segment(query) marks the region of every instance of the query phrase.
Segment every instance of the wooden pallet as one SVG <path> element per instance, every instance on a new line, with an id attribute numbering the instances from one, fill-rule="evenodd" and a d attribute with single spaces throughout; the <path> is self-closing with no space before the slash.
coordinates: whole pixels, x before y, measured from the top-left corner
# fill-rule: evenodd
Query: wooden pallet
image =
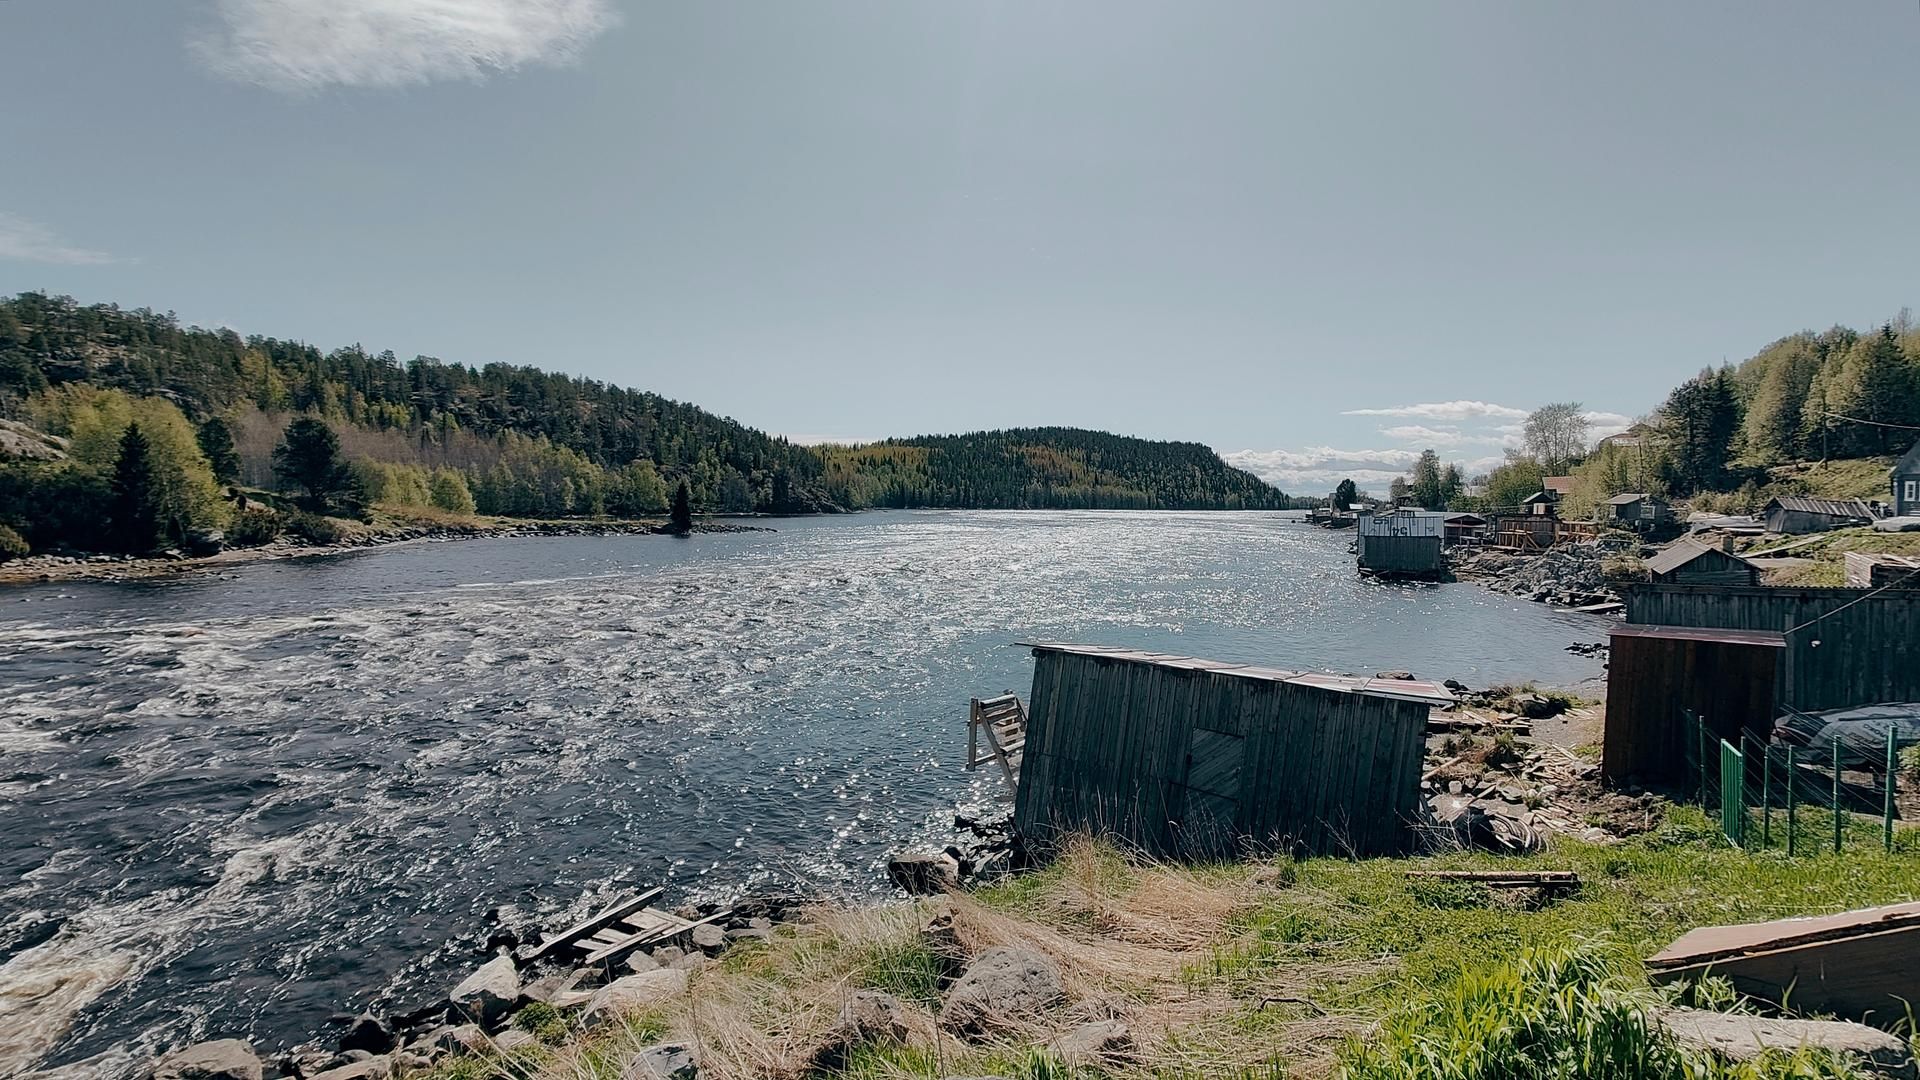
<path id="1" fill-rule="evenodd" d="M 1027 721 L 1026 707 L 1016 695 L 1010 693 L 986 699 L 972 698 L 968 722 L 969 749 L 967 767 L 969 771 L 991 762 L 998 762 L 1010 788 L 1017 787 L 1021 759 L 1026 739 Z"/>
<path id="2" fill-rule="evenodd" d="M 725 911 L 697 920 L 689 920 L 646 905 L 664 890 L 655 888 L 625 900 L 553 936 L 526 958 L 526 962 L 564 957 L 577 966 L 611 965 L 639 949 L 665 942 L 689 933 L 694 928 L 726 917 L 730 912 Z"/>

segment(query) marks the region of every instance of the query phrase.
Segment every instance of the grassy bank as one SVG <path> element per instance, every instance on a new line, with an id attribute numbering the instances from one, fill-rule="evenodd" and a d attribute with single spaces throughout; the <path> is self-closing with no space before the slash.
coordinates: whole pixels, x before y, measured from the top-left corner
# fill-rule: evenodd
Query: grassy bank
<path id="1" fill-rule="evenodd" d="M 444 1080 L 489 1077 L 615 1078 L 635 1050 L 666 1037 L 695 1045 L 707 1080 L 762 1078 L 1116 1077 L 1451 1076 L 1839 1076 L 1844 1069 L 1805 1057 L 1741 1071 L 1689 1059 L 1643 1029 L 1640 1007 L 1652 994 L 1638 974 L 1638 961 L 1691 926 L 1826 912 L 1914 898 L 1920 861 L 1912 850 L 1786 857 L 1731 850 L 1697 812 L 1682 808 L 1657 832 L 1610 846 L 1561 841 L 1553 852 L 1520 859 L 1462 853 L 1419 859 L 1261 861 L 1192 867 L 1136 863 L 1103 844 L 1080 843 L 1049 869 L 940 901 L 822 912 L 811 922 L 732 950 L 671 1005 L 591 1033 L 575 1032 L 561 1016 L 535 1012 L 547 1042 L 504 1057 L 452 1059 L 426 1074 Z M 950 957 L 921 929 L 937 910 L 951 910 L 953 943 L 967 956 L 999 944 L 1034 949 L 1059 964 L 1070 1000 L 1043 1019 L 1009 1029 L 984 1045 L 938 1033 L 933 1018 Z M 910 1005 L 913 1033 L 903 1044 L 859 1046 L 839 1059 L 823 1054 L 842 1002 L 861 987 L 891 991 Z M 1471 885 L 1408 881 L 1407 869 L 1516 867 L 1577 869 L 1585 885 L 1576 895 L 1557 901 L 1515 899 Z M 1135 1045 L 1129 1060 L 1071 1072 L 1043 1047 L 1049 1038 L 1089 1020 L 1124 1019 Z M 1591 1071 L 1543 1072 L 1523 1059 L 1541 1047 L 1601 1062 Z"/>

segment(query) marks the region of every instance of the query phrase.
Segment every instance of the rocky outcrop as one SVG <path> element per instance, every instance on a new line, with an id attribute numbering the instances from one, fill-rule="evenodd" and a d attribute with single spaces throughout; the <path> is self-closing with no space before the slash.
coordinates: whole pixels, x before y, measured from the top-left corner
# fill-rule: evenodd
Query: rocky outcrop
<path id="1" fill-rule="evenodd" d="M 457 1017 L 490 1027 L 507 1015 L 520 997 L 520 984 L 517 970 L 512 957 L 501 955 L 473 972 L 449 994 L 449 1002 Z"/>
<path id="2" fill-rule="evenodd" d="M 339 1041 L 339 1048 L 343 1051 L 363 1050 L 375 1054 L 385 1053 L 395 1046 L 395 1035 L 382 1020 L 369 1013 L 362 1013 L 351 1020 Z"/>
<path id="3" fill-rule="evenodd" d="M 661 1004 L 685 992 L 688 986 L 689 974 L 684 970 L 669 968 L 622 977 L 596 990 L 581 1013 L 581 1025 L 590 1028 L 600 1026 L 625 1013 L 641 1011 Z"/>
<path id="4" fill-rule="evenodd" d="M 888 859 L 886 870 L 889 880 L 911 896 L 936 895 L 958 889 L 961 881 L 961 867 L 958 859 L 946 852 L 904 852 L 895 854 Z"/>
<path id="5" fill-rule="evenodd" d="M 329 1069 L 307 1079 L 309 1080 L 385 1080 L 393 1074 L 393 1061 L 388 1057 L 383 1055 L 369 1057 L 361 1061 Z"/>
<path id="6" fill-rule="evenodd" d="M 263 1080 L 263 1066 L 251 1045 L 244 1040 L 224 1039 L 191 1045 L 167 1054 L 156 1063 L 152 1073 L 152 1080 Z"/>
<path id="7" fill-rule="evenodd" d="M 639 1051 L 628 1063 L 622 1073 L 622 1080 L 699 1080 L 700 1074 L 692 1049 L 682 1044 L 660 1044 Z"/>
<path id="8" fill-rule="evenodd" d="M 987 949 L 967 967 L 948 992 L 939 1011 L 940 1026 L 963 1036 L 981 1036 L 1045 1012 L 1065 999 L 1065 991 L 1058 968 L 1047 957 L 1035 952 L 1007 947 Z"/>
<path id="9" fill-rule="evenodd" d="M 1769 1049 L 1790 1052 L 1802 1047 L 1828 1050 L 1839 1053 L 1882 1076 L 1911 1080 L 1918 1075 L 1915 1062 L 1905 1041 L 1882 1030 L 1851 1022 L 1770 1018 L 1673 1007 L 1656 1013 L 1655 1021 L 1684 1047 L 1710 1053 L 1732 1062 L 1752 1062 Z"/>

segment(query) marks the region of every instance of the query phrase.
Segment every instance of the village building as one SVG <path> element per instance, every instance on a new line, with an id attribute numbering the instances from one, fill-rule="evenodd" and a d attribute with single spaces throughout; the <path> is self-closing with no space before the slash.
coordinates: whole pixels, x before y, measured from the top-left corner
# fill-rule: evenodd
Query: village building
<path id="1" fill-rule="evenodd" d="M 1523 512 L 1533 516 L 1552 517 L 1556 515 L 1559 496 L 1550 490 L 1542 490 L 1531 495 L 1522 501 L 1521 505 Z"/>
<path id="2" fill-rule="evenodd" d="M 1358 516 L 1356 548 L 1359 570 L 1387 577 L 1438 579 L 1446 575 L 1447 565 L 1444 553 L 1446 512 L 1402 509 L 1387 513 L 1364 513 Z"/>
<path id="3" fill-rule="evenodd" d="M 1827 499 L 1803 496 L 1779 496 L 1768 503 L 1763 513 L 1767 531 L 1774 534 L 1800 535 L 1871 523 L 1877 516 L 1871 503 L 1860 499 L 1845 500 Z"/>
<path id="4" fill-rule="evenodd" d="M 1637 530 L 1652 529 L 1670 524 L 1673 519 L 1670 504 L 1662 497 L 1646 493 L 1623 493 L 1610 498 L 1607 505 L 1607 520 L 1612 524 Z"/>
<path id="5" fill-rule="evenodd" d="M 1645 564 L 1652 582 L 1673 584 L 1758 586 L 1761 582 L 1760 568 L 1750 561 L 1719 547 L 1711 547 L 1692 540 L 1681 540 L 1648 559 Z"/>
<path id="6" fill-rule="evenodd" d="M 1920 441 L 1916 443 L 1894 467 L 1891 474 L 1892 503 L 1894 516 L 1909 516 L 1920 515 Z"/>

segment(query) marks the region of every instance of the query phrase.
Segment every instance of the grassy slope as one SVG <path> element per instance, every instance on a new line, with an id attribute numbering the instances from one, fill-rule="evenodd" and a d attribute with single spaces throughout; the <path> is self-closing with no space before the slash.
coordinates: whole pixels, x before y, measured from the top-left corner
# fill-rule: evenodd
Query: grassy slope
<path id="1" fill-rule="evenodd" d="M 1917 837 L 1903 833 L 1899 852 L 1887 856 L 1863 822 L 1858 841 L 1844 856 L 1738 852 L 1717 838 L 1699 813 L 1681 808 L 1660 832 L 1607 847 L 1562 840 L 1552 853 L 1517 859 L 1463 853 L 1434 858 L 1241 863 L 1193 868 L 1133 864 L 1101 845 L 1081 844 L 1052 868 L 951 900 L 959 941 L 968 952 L 1004 942 L 1039 948 L 1060 962 L 1073 1001 L 1056 1014 L 983 1047 L 932 1034 L 940 961 L 917 934 L 929 905 L 897 905 L 827 914 L 768 943 L 734 950 L 721 966 L 696 976 L 693 994 L 675 1006 L 583 1038 L 552 1027 L 558 1047 L 524 1051 L 512 1062 L 463 1060 L 435 1070 L 445 1080 L 496 1075 L 610 1079 L 633 1050 L 665 1035 L 697 1043 L 708 1080 L 777 1076 L 890 1078 L 996 1075 L 1037 1080 L 1068 1075 L 1036 1046 L 1052 1032 L 1110 1014 L 1126 1018 L 1139 1045 L 1138 1063 L 1088 1077 L 1267 1077 L 1324 1075 L 1352 1065 L 1356 1075 L 1399 1075 L 1376 1060 L 1359 1060 L 1357 1034 L 1374 1029 L 1376 1059 L 1388 1058 L 1438 1003 L 1527 948 L 1589 940 L 1636 984 L 1636 961 L 1694 925 L 1829 912 L 1914 898 L 1920 883 Z M 840 1068 L 809 1073 L 804 1067 L 849 991 L 861 987 L 886 988 L 916 1005 L 919 1034 L 905 1046 L 862 1049 Z M 1408 868 L 1486 868 L 1517 866 L 1578 870 L 1587 886 L 1575 897 L 1542 906 L 1509 901 L 1472 886 L 1407 882 Z M 1818 820 L 1802 820 L 1811 837 L 1823 829 Z M 1755 1075 L 1792 1076 L 1784 1067 Z"/>

